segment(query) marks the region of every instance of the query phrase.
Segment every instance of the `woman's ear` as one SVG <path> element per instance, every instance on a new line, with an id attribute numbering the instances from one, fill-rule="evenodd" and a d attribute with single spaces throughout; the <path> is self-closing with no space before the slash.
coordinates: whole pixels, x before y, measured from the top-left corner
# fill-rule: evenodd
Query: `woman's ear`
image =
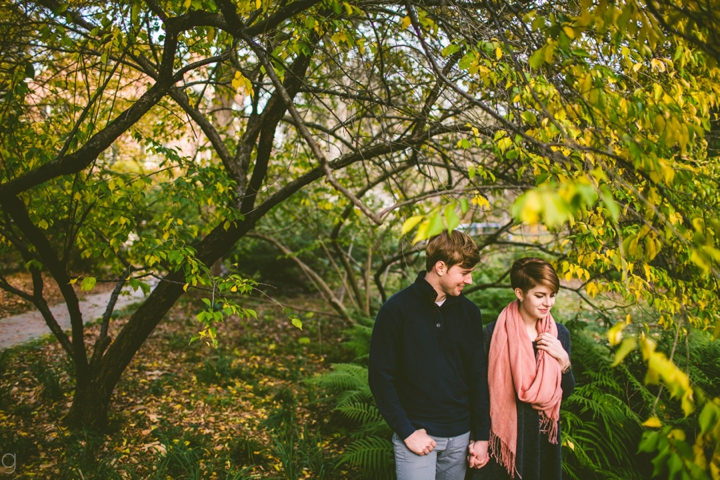
<path id="1" fill-rule="evenodd" d="M 515 288 L 514 292 L 518 300 L 521 302 L 524 300 L 524 292 L 519 288 Z"/>

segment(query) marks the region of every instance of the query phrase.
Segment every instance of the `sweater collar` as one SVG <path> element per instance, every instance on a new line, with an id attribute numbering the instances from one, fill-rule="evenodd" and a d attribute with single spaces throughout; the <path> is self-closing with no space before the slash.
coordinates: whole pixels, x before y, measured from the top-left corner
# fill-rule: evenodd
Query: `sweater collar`
<path id="1" fill-rule="evenodd" d="M 426 271 L 420 271 L 417 276 L 415 283 L 422 298 L 427 300 L 431 304 L 435 304 L 435 300 L 437 299 L 438 293 L 432 285 L 425 279 Z M 460 300 L 459 296 L 446 295 L 446 299 L 442 306 L 454 303 Z"/>

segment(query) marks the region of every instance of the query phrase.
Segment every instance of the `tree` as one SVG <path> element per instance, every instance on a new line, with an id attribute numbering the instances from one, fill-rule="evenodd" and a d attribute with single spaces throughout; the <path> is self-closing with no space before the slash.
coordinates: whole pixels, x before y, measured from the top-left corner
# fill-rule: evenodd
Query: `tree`
<path id="1" fill-rule="evenodd" d="M 201 286 L 215 293 L 248 292 L 252 284 L 237 276 L 226 279 L 211 278 L 208 269 L 275 207 L 322 178 L 334 188 L 333 202 L 343 210 L 353 205 L 377 224 L 415 196 L 455 193 L 451 176 L 467 177 L 467 168 L 451 158 L 460 132 L 466 130 L 472 103 L 449 98 L 431 71 L 418 67 L 422 57 L 412 45 L 401 21 L 404 12 L 373 5 L 311 1 L 272 5 L 254 2 L 235 5 L 227 2 L 102 4 L 89 2 L 74 6 L 52 2 L 7 4 L 3 10 L 10 54 L 3 62 L 3 179 L 1 189 L 3 253 L 19 255 L 35 280 L 33 292 L 21 292 L 2 280 L 2 287 L 33 301 L 76 366 L 75 397 L 67 419 L 71 424 L 91 427 L 103 425 L 114 386 L 140 346 L 186 289 Z M 146 288 L 143 278 L 152 274 L 161 280 L 113 340 L 107 335 L 110 307 L 99 340 L 88 351 L 71 271 L 76 259 L 91 258 L 105 276 Z M 60 331 L 42 296 L 41 268 L 47 269 L 59 285 L 72 317 L 72 335 Z M 212 305 L 199 317 L 208 324 L 202 333 L 213 338 L 213 323 L 227 313 L 253 314 L 227 300 L 224 312 L 215 312 Z M 377 214 L 359 198 L 372 190 L 387 192 L 373 206 L 387 205 Z M 429 179 L 418 187 L 411 180 L 418 172 Z M 86 277 L 82 285 L 91 289 L 96 277 Z M 32 36 L 35 27 L 42 33 L 39 43 Z"/>

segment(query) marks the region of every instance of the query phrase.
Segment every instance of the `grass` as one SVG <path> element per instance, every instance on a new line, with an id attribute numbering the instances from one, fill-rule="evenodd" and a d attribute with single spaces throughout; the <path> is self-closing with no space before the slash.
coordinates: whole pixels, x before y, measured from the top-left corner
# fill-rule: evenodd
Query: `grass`
<path id="1" fill-rule="evenodd" d="M 331 317 L 322 319 L 323 344 L 317 341 L 318 316 L 305 320 L 305 331 L 296 330 L 279 310 L 259 309 L 258 320 L 232 319 L 218 329 L 221 341 L 219 349 L 188 341 L 198 331 L 194 316 L 201 307 L 184 300 L 173 309 L 132 361 L 114 392 L 108 430 L 98 433 L 68 431 L 61 423 L 73 399 L 72 366 L 57 343 L 47 339 L 0 352 L 0 454 L 17 454 L 17 477 L 64 479 L 165 479 L 350 478 L 358 474 L 338 465 L 337 458 L 348 440 L 331 425 L 332 412 L 327 398 L 317 398 L 315 387 L 304 380 L 327 369 L 331 362 L 347 361 L 351 355 L 339 345 L 346 325 Z M 110 326 L 114 336 L 127 317 L 119 317 Z M 99 332 L 99 325 L 87 325 L 90 340 Z"/>

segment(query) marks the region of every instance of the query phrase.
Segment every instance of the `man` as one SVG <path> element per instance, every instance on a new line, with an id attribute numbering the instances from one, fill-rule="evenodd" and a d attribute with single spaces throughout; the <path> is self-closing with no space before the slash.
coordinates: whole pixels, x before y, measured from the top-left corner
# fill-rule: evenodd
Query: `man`
<path id="1" fill-rule="evenodd" d="M 467 468 L 465 456 L 468 449 L 471 468 L 480 468 L 488 462 L 489 406 L 482 323 L 479 308 L 462 295 L 462 289 L 472 281 L 471 274 L 479 260 L 478 248 L 470 237 L 458 231 L 444 232 L 429 241 L 426 248 L 426 271 L 419 274 L 414 284 L 396 294 L 385 303 L 378 313 L 371 340 L 369 368 L 369 383 L 381 414 L 394 432 L 393 438 L 397 478 L 401 480 L 463 479 Z"/>

